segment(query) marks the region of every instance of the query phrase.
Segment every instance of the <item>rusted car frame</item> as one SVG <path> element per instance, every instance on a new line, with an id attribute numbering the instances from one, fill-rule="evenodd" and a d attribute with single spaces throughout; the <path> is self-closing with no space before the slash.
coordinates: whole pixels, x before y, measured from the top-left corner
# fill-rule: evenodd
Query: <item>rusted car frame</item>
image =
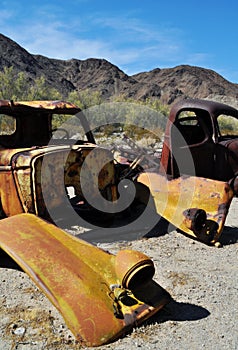
<path id="1" fill-rule="evenodd" d="M 147 159 L 150 164 L 150 170 L 146 164 L 146 169 L 138 174 L 136 182 L 150 189 L 154 202 L 155 210 L 175 226 L 188 235 L 205 243 L 219 245 L 219 239 L 223 229 L 232 198 L 238 193 L 238 111 L 233 107 L 213 101 L 192 99 L 178 101 L 171 109 L 165 131 L 160 164 L 151 161 L 146 153 L 141 150 L 136 152 L 142 155 L 140 160 L 138 157 L 131 163 L 141 165 Z M 146 197 L 138 193 L 142 201 Z M 234 130 L 231 128 L 235 125 Z"/>
<path id="2" fill-rule="evenodd" d="M 1 128 L 0 141 L 1 148 L 0 153 L 0 199 L 1 217 L 6 217 L 22 213 L 32 213 L 51 220 L 48 210 L 65 205 L 65 188 L 72 187 L 78 199 L 83 197 L 80 184 L 80 169 L 86 157 L 97 147 L 86 118 L 79 108 L 71 103 L 60 101 L 40 101 L 22 102 L 0 101 L 1 122 L 4 123 L 6 118 L 10 118 L 9 127 Z M 91 160 L 91 168 L 101 168 L 101 164 L 105 164 L 99 175 L 99 190 L 104 197 L 111 201 L 115 199 L 116 193 L 114 178 L 114 168 L 113 161 L 105 161 L 111 158 L 111 153 L 107 150 L 100 147 L 97 152 L 97 156 Z M 63 137 L 53 137 L 52 118 L 56 115 L 76 116 L 85 136 L 85 139 L 73 140 L 67 135 L 67 131 L 58 128 L 56 132 L 63 131 Z M 57 182 L 62 178 L 58 175 L 62 170 L 64 166 L 64 187 Z M 43 197 L 42 188 L 43 184 L 48 197 L 47 208 Z M 90 189 L 92 185 L 89 171 L 88 180 Z M 42 180 L 42 166 L 44 158 L 44 177 Z M 79 204 L 76 209 L 80 212 Z"/>
<path id="3" fill-rule="evenodd" d="M 238 110 L 228 105 L 219 102 L 197 99 L 186 99 L 178 102 L 171 109 L 166 129 L 161 161 L 161 167 L 162 171 L 174 178 L 184 174 L 224 181 L 229 181 L 234 184 L 236 175 L 238 174 Z M 194 168 L 187 166 L 185 158 L 189 151 L 192 155 Z M 236 192 L 238 190 L 233 186 Z"/>
<path id="4" fill-rule="evenodd" d="M 218 241 L 223 229 L 227 213 L 233 196 L 238 194 L 238 110 L 233 107 L 219 102 L 197 99 L 186 99 L 175 103 L 171 109 L 165 132 L 159 172 L 162 177 L 156 176 L 163 180 L 166 175 L 168 185 L 177 199 L 176 194 L 181 184 L 194 193 L 194 205 L 184 211 L 180 211 L 179 216 L 183 216 L 183 225 L 178 225 L 178 219 L 174 213 L 164 211 L 160 203 L 161 197 L 161 186 L 157 186 L 157 211 L 183 231 L 203 241 L 214 243 Z M 204 231 L 210 218 L 217 223 L 204 236 Z M 189 184 L 194 176 L 198 185 L 193 188 Z M 173 208 L 173 198 L 167 208 Z M 155 181 L 149 188 L 156 187 Z M 200 229 L 196 229 L 198 219 Z M 217 198 L 217 204 L 215 204 L 214 198 Z"/>

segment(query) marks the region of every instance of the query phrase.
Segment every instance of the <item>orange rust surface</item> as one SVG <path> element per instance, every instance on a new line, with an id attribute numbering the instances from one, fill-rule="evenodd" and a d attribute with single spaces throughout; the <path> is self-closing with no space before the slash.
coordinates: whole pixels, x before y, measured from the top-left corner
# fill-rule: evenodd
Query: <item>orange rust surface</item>
<path id="1" fill-rule="evenodd" d="M 1 182 L 0 190 L 0 194 L 1 204 L 3 209 L 6 216 L 10 216 L 18 214 L 25 212 L 25 208 L 23 207 L 22 202 L 18 194 L 14 180 L 12 173 L 9 171 L 1 171 L 0 174 L 0 184 Z"/>
<path id="2" fill-rule="evenodd" d="M 28 106 L 36 108 L 51 109 L 55 109 L 59 108 L 66 109 L 78 108 L 79 111 L 81 109 L 74 104 L 69 102 L 57 100 L 56 101 L 40 100 L 36 100 L 34 101 L 16 101 L 14 102 L 14 106 Z"/>
<path id="3" fill-rule="evenodd" d="M 110 289 L 110 285 L 119 285 L 120 281 L 115 271 L 115 256 L 70 235 L 53 225 L 31 214 L 21 214 L 0 221 L 0 247 L 10 255 L 34 281 L 62 314 L 68 326 L 79 341 L 90 346 L 96 346 L 107 343 L 123 334 L 132 326 L 151 316 L 168 302 L 169 298 L 161 292 L 161 287 L 151 280 L 144 287 L 146 298 L 151 293 L 153 301 L 150 305 L 148 301 L 142 302 L 133 296 L 129 296 L 134 302 L 128 305 L 117 302 L 116 304 L 123 317 L 118 318 L 114 315 L 115 307 L 115 297 Z M 137 252 L 134 257 L 138 257 Z"/>
<path id="4" fill-rule="evenodd" d="M 4 107 L 10 109 L 16 107 L 31 107 L 45 109 L 78 109 L 79 112 L 80 110 L 81 109 L 72 103 L 58 100 L 54 101 L 46 100 L 26 101 L 13 101 L 15 102 L 8 100 L 0 100 L 0 107 Z"/>
<path id="5" fill-rule="evenodd" d="M 184 232 L 194 237 L 199 238 L 185 223 L 184 211 L 190 208 L 196 208 L 206 210 L 208 221 L 217 223 L 217 229 L 215 235 L 212 239 L 215 243 L 218 240 L 222 232 L 229 207 L 233 196 L 233 192 L 229 185 L 225 182 L 190 176 L 178 178 L 170 181 L 165 177 L 156 173 L 143 173 L 138 177 L 138 181 L 144 184 L 150 189 L 158 214 L 160 215 Z M 201 236 L 199 240 L 204 240 Z"/>
<path id="6" fill-rule="evenodd" d="M 88 196 L 93 197 L 108 187 L 109 197 L 115 199 L 114 188 L 114 166 L 109 156 L 110 152 L 104 149 L 97 149 L 95 153 L 95 145 L 89 144 L 82 148 L 79 146 L 63 146 L 36 148 L 15 149 L 1 150 L 0 155 L 0 161 L 2 166 L 0 170 L 0 178 L 1 182 L 0 191 L 0 197 L 2 206 L 6 216 L 10 216 L 24 212 L 28 213 L 33 213 L 45 218 L 44 213 L 46 212 L 45 207 L 49 209 L 56 208 L 64 203 L 66 195 L 66 191 L 65 187 L 70 186 L 74 187 L 75 195 L 84 197 L 81 187 L 82 180 L 81 175 L 82 165 L 85 161 L 83 177 L 84 181 L 84 188 L 86 188 Z M 47 196 L 47 203 L 45 204 L 41 188 Z M 41 164 L 44 158 L 43 169 Z M 97 173 L 97 169 L 102 170 Z"/>

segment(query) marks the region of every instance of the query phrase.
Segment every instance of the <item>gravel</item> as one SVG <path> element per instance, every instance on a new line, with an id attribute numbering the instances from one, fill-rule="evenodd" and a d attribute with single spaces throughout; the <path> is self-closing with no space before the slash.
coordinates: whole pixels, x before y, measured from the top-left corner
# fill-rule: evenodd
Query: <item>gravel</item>
<path id="1" fill-rule="evenodd" d="M 237 297 L 238 287 L 237 268 L 238 228 L 237 222 L 238 210 L 238 199 L 234 199 L 231 206 L 222 237 L 223 248 L 210 247 L 186 237 L 175 230 L 167 234 L 135 240 L 105 243 L 100 243 L 99 246 L 116 254 L 119 249 L 128 248 L 142 251 L 153 259 L 156 267 L 155 280 L 171 294 L 173 300 L 162 310 L 140 327 L 135 329 L 128 335 L 110 344 L 97 348 L 102 349 L 121 350 L 128 349 L 159 350 L 204 349 L 215 350 L 226 349 L 232 350 L 238 349 L 238 335 L 237 328 L 238 316 Z M 62 317 L 24 272 L 20 271 L 7 259 L 1 259 L 0 278 L 0 350 L 31 350 L 50 349 L 65 350 L 81 348 L 67 328 Z"/>

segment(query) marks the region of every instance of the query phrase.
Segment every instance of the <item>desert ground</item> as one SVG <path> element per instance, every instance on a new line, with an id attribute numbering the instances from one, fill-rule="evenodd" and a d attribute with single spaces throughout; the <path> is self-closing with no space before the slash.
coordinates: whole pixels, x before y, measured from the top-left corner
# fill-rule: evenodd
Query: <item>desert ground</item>
<path id="1" fill-rule="evenodd" d="M 129 240 L 121 239 L 114 241 L 98 243 L 98 246 L 115 254 L 119 249 L 126 248 L 142 251 L 153 259 L 156 269 L 155 280 L 172 295 L 172 301 L 163 309 L 141 326 L 134 329 L 131 333 L 112 343 L 97 348 L 99 349 L 112 350 L 136 349 L 167 350 L 195 350 L 199 349 L 220 350 L 225 349 L 233 350 L 238 349 L 238 307 L 237 303 L 238 281 L 237 273 L 238 269 L 238 199 L 234 198 L 232 202 L 221 239 L 223 244 L 222 248 L 211 247 L 187 237 L 173 229 L 171 232 L 162 235 L 158 234 L 148 238 L 141 237 Z M 0 276 L 0 350 L 38 350 L 42 349 L 57 350 L 81 349 L 81 346 L 76 341 L 59 313 L 39 290 L 25 273 L 20 270 L 6 257 L 1 259 Z"/>

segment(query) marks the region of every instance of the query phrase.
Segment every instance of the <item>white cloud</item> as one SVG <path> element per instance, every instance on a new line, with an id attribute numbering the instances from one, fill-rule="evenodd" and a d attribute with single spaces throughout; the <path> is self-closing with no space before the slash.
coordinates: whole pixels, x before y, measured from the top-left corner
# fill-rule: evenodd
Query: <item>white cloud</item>
<path id="1" fill-rule="evenodd" d="M 3 33 L 15 41 L 31 53 L 44 55 L 48 57 L 63 59 L 67 59 L 74 58 L 83 59 L 91 57 L 98 57 L 107 59 L 113 63 L 119 65 L 125 65 L 134 63 L 139 60 L 164 59 L 179 50 L 179 45 L 174 43 L 178 34 L 174 32 L 171 36 L 171 29 L 162 29 L 154 28 L 150 25 L 135 17 L 133 12 L 125 16 L 113 16 L 107 17 L 101 13 L 88 14 L 87 18 L 76 13 L 67 17 L 63 17 L 64 13 L 64 9 L 54 3 L 44 3 L 40 6 L 32 6 L 30 12 L 33 16 L 24 18 L 21 3 L 17 3 L 12 11 L 3 10 L 1 18 Z M 71 0 L 71 3 L 76 3 L 76 0 Z"/>
<path id="2" fill-rule="evenodd" d="M 197 53 L 188 54 L 184 61 L 184 63 L 189 62 L 189 64 L 194 65 L 198 65 L 203 63 L 209 61 L 212 56 L 206 53 L 201 53 L 197 52 Z"/>
<path id="3" fill-rule="evenodd" d="M 43 7 L 31 18 L 26 19 L 22 18 L 19 22 L 15 21 L 15 26 L 10 25 L 13 21 L 8 19 L 14 14 L 7 12 L 5 14 L 5 19 L 4 34 L 8 36 L 15 41 L 32 54 L 40 54 L 51 58 L 62 59 L 68 59 L 75 58 L 79 59 L 96 58 L 104 58 L 121 68 L 129 74 L 133 74 L 141 70 L 151 69 L 169 64 L 176 65 L 187 60 L 191 62 L 196 60 L 202 62 L 203 54 L 196 54 L 188 58 L 184 46 L 181 31 L 176 28 L 159 25 L 155 27 L 138 19 L 129 16 L 119 17 L 108 17 L 102 16 L 98 13 L 85 18 L 85 17 L 80 18 L 76 15 L 62 22 L 58 13 L 49 8 Z"/>
<path id="4" fill-rule="evenodd" d="M 90 57 L 101 57 L 118 61 L 120 60 L 122 64 L 133 61 L 140 56 L 139 49 L 132 46 L 130 48 L 124 47 L 123 43 L 119 43 L 113 40 L 109 40 L 105 37 L 101 38 L 95 38 L 87 39 L 87 34 L 82 29 L 82 35 L 78 34 L 75 34 L 73 30 L 69 30 L 65 28 L 65 24 L 60 22 L 38 23 L 34 22 L 30 25 L 29 21 L 26 27 L 24 24 L 21 28 L 5 26 L 4 34 L 8 36 L 22 46 L 31 53 L 44 55 L 50 57 L 65 59 L 74 58 L 84 59 Z"/>

